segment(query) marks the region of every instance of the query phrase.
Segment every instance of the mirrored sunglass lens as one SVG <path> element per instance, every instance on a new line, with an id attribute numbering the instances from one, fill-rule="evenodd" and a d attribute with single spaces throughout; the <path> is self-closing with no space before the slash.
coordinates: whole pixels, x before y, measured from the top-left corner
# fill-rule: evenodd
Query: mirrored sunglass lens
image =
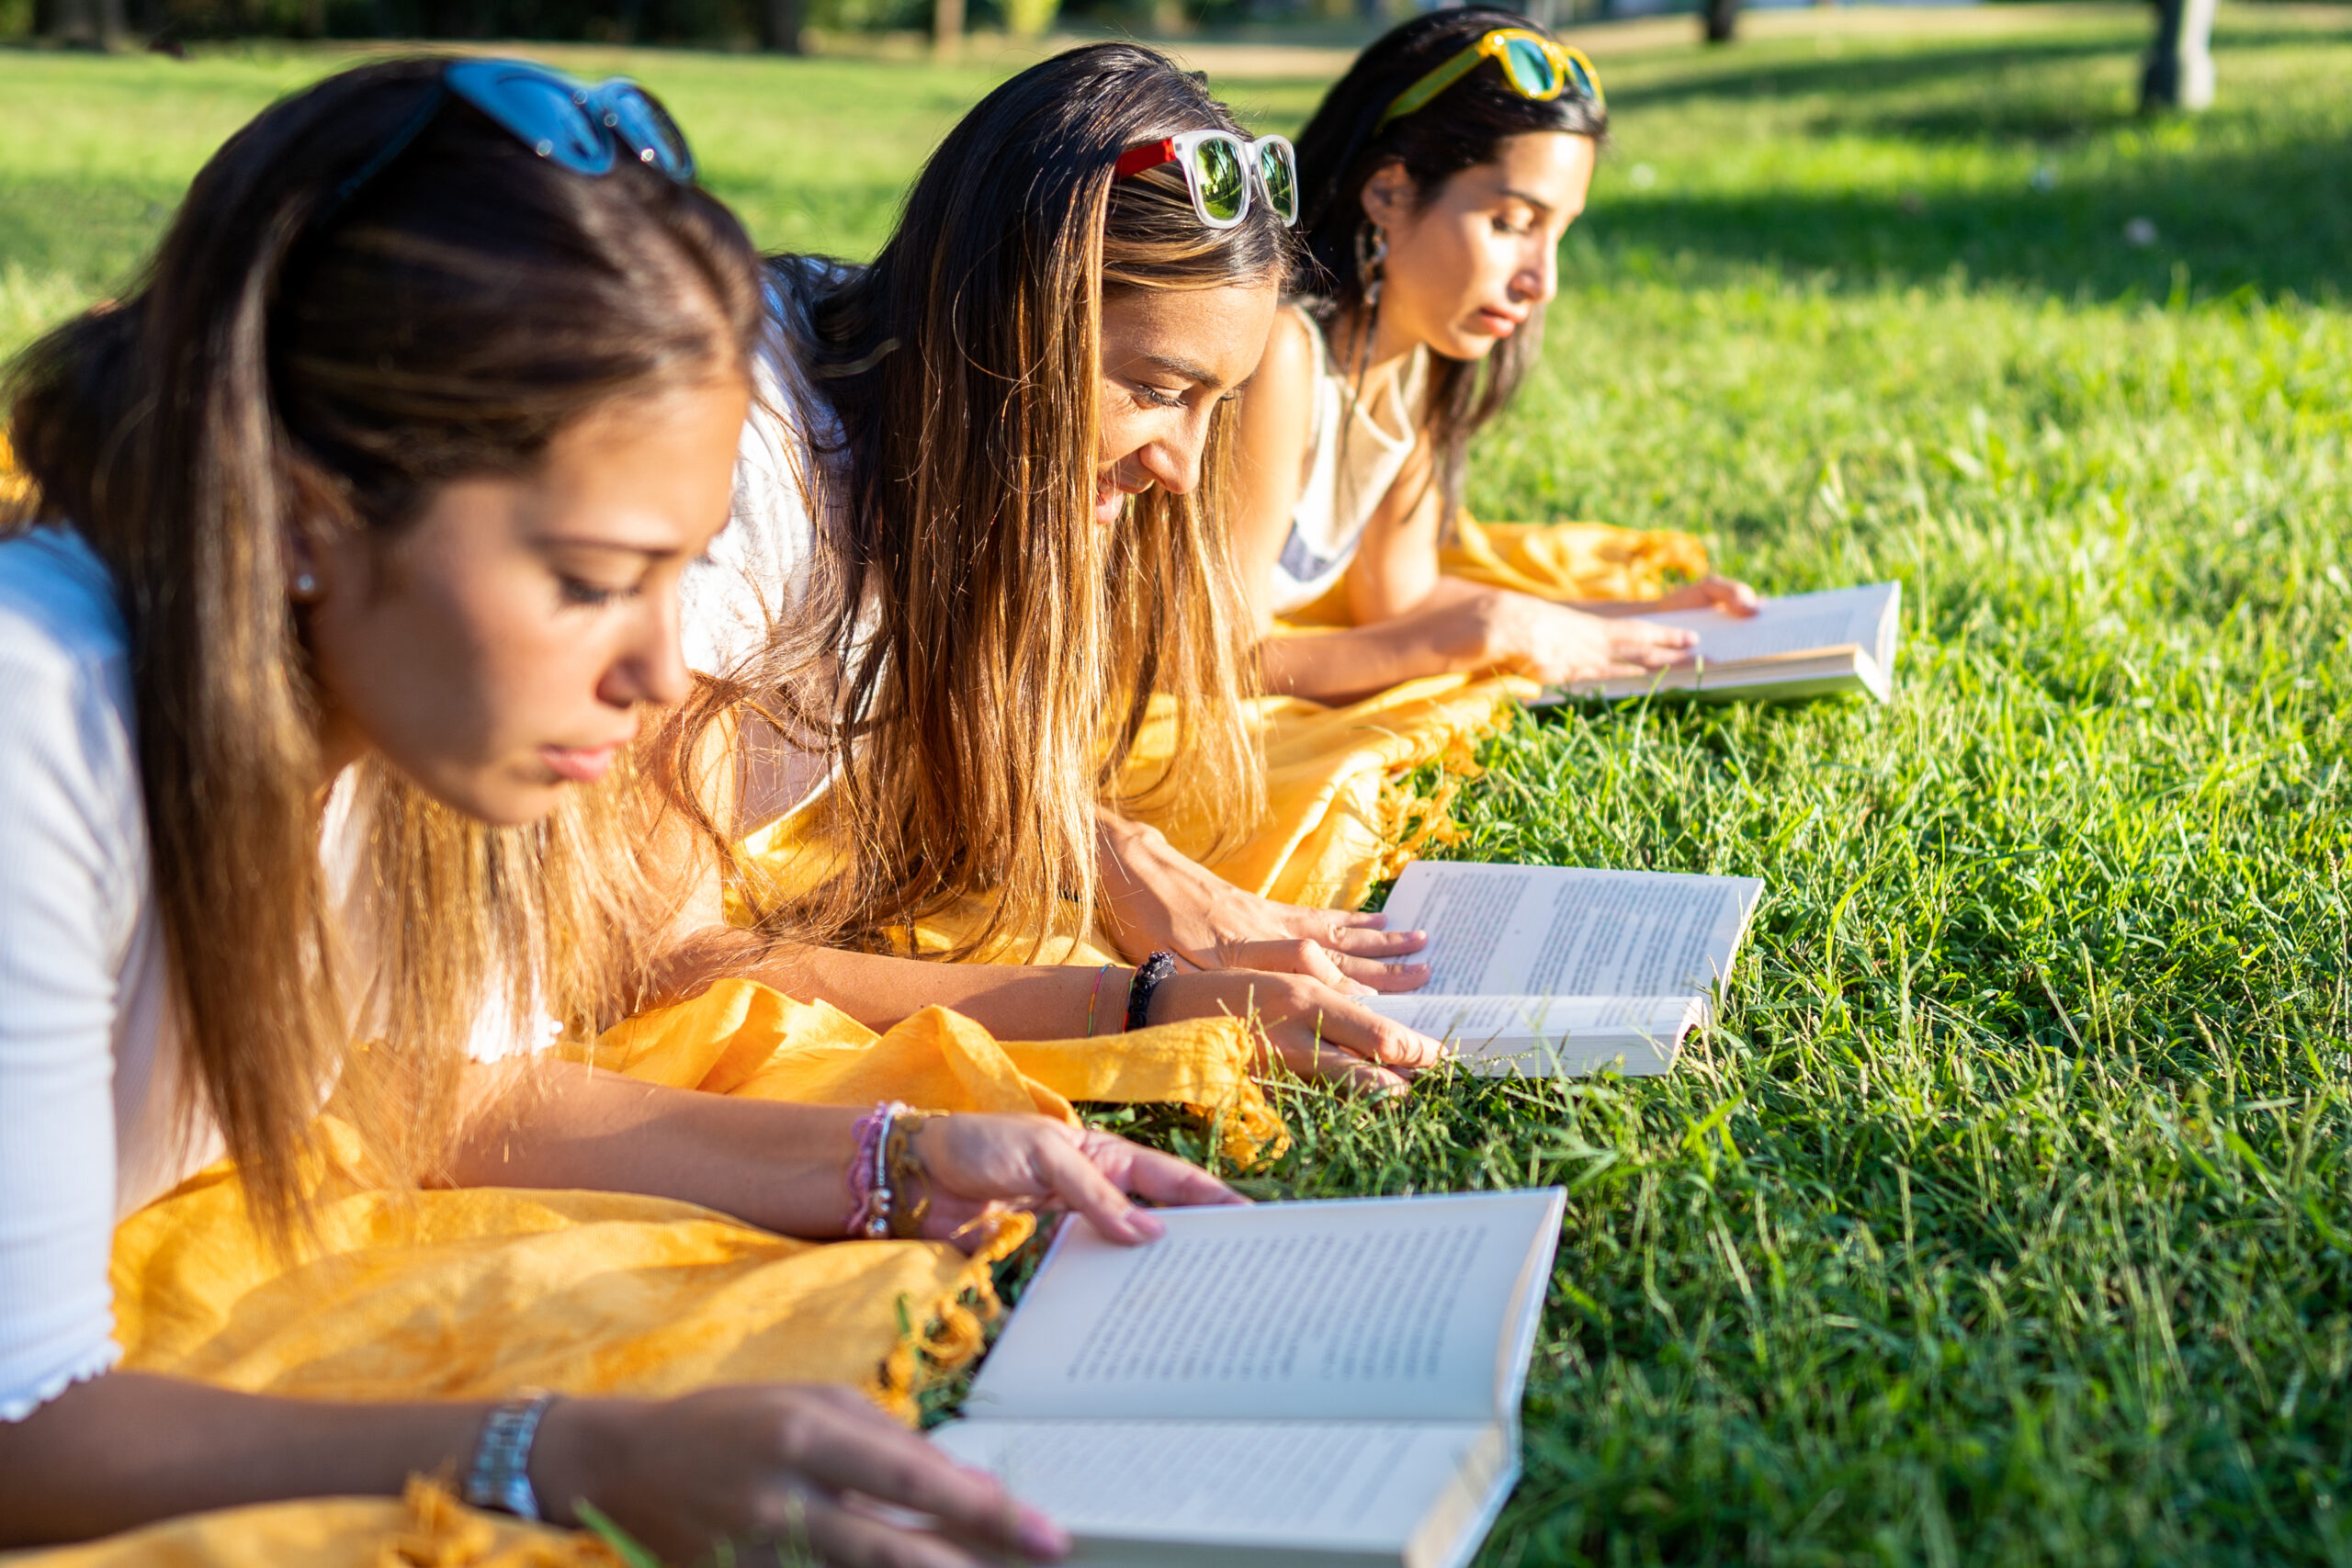
<path id="1" fill-rule="evenodd" d="M 1547 52 L 1532 40 L 1524 39 L 1511 39 L 1505 43 L 1503 62 L 1516 86 L 1524 94 L 1534 98 L 1554 96 L 1560 90 L 1561 81 L 1556 66 Z"/>
<path id="2" fill-rule="evenodd" d="M 1261 175 L 1272 207 L 1284 223 L 1295 223 L 1297 218 L 1297 190 L 1295 164 L 1289 150 L 1278 145 L 1270 145 L 1261 150 L 1259 156 Z"/>
<path id="3" fill-rule="evenodd" d="M 1238 222 L 1247 200 L 1244 166 L 1233 145 L 1220 139 L 1202 141 L 1193 151 L 1193 165 L 1201 204 L 1213 220 L 1221 223 Z"/>
<path id="4" fill-rule="evenodd" d="M 577 172 L 600 173 L 611 166 L 612 155 L 609 146 L 568 88 L 552 80 L 517 75 L 505 78 L 499 85 L 500 117 L 514 133 L 542 155 Z"/>
<path id="5" fill-rule="evenodd" d="M 600 95 L 601 105 L 623 143 L 639 158 L 677 179 L 691 176 L 692 156 L 675 125 L 639 90 L 631 86 Z"/>

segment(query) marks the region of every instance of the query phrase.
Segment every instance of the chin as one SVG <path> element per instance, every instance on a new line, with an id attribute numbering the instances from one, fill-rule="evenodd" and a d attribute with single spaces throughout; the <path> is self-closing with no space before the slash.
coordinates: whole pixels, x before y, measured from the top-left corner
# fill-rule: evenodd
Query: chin
<path id="1" fill-rule="evenodd" d="M 493 828 L 525 828 L 544 820 L 557 809 L 572 785 L 534 763 L 464 778 L 417 781 L 425 792 L 444 806 L 469 818 Z"/>
<path id="2" fill-rule="evenodd" d="M 1452 333 L 1452 341 L 1440 351 L 1447 357 L 1465 361 L 1482 360 L 1506 341 L 1506 337 L 1486 333 L 1465 332 Z"/>

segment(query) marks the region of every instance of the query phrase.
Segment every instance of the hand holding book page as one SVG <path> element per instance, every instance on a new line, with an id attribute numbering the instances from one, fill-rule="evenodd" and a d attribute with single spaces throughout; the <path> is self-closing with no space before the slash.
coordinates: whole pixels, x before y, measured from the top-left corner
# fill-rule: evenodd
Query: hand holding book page
<path id="1" fill-rule="evenodd" d="M 1611 1068 L 1634 1076 L 1666 1073 L 1688 1032 L 1712 1019 L 1714 990 L 1727 976 L 1763 886 L 1755 878 L 1419 861 L 1401 874 L 1385 908 L 1392 928 L 1427 930 L 1430 945 L 1414 960 L 1431 964 L 1430 980 L 1417 993 L 1365 998 L 1366 1005 L 1412 1028 L 1451 1041 L 1474 1071 L 1488 1075 L 1574 1076 Z"/>
<path id="2" fill-rule="evenodd" d="M 1560 1224 L 1559 1190 L 1162 1211 L 1168 1235 L 1140 1247 L 1118 1247 L 1068 1224 L 974 1384 L 963 1419 L 933 1437 L 956 1459 L 989 1470 L 1078 1538 L 1077 1563 L 1355 1563 L 1442 1568 L 1473 1551 L 1517 1474 L 1517 1410 Z"/>
<path id="3" fill-rule="evenodd" d="M 1890 581 L 1859 587 L 1766 599 L 1753 616 L 1736 616 L 1713 610 L 1667 612 L 1643 617 L 1646 620 L 1691 631 L 1699 637 L 1692 664 L 1671 667 L 1654 675 L 1581 682 L 1547 691 L 1543 701 L 1556 702 L 1569 696 L 1623 697 L 1670 690 L 1713 693 L 1729 697 L 1788 698 L 1861 691 L 1884 703 L 1891 695 L 1892 671 L 1900 632 L 1900 583 Z"/>

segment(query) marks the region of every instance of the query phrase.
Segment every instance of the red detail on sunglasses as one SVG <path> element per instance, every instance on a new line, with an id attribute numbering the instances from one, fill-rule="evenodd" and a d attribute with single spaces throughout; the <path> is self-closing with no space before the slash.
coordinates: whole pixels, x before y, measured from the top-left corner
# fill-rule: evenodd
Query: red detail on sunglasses
<path id="1" fill-rule="evenodd" d="M 1121 154 L 1114 167 L 1114 178 L 1129 177 L 1178 159 L 1173 138 L 1164 138 L 1129 149 Z"/>

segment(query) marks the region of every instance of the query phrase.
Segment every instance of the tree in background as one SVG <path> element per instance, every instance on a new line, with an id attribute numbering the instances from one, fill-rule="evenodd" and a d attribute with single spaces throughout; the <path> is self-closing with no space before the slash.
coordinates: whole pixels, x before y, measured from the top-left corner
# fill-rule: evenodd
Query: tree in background
<path id="1" fill-rule="evenodd" d="M 110 48 L 119 41 L 128 30 L 124 0 L 48 0 L 47 5 L 36 6 L 36 29 L 61 41 L 80 47 Z"/>
<path id="2" fill-rule="evenodd" d="M 1702 12 L 1704 39 L 1711 44 L 1722 44 L 1734 41 L 1741 0 L 1702 0 Z"/>
<path id="3" fill-rule="evenodd" d="M 2143 72 L 2141 104 L 2143 113 L 2173 108 L 2199 111 L 2211 107 L 2215 92 L 2215 70 L 2209 45 L 2216 6 L 2215 0 L 2157 0 L 2157 31 Z"/>

